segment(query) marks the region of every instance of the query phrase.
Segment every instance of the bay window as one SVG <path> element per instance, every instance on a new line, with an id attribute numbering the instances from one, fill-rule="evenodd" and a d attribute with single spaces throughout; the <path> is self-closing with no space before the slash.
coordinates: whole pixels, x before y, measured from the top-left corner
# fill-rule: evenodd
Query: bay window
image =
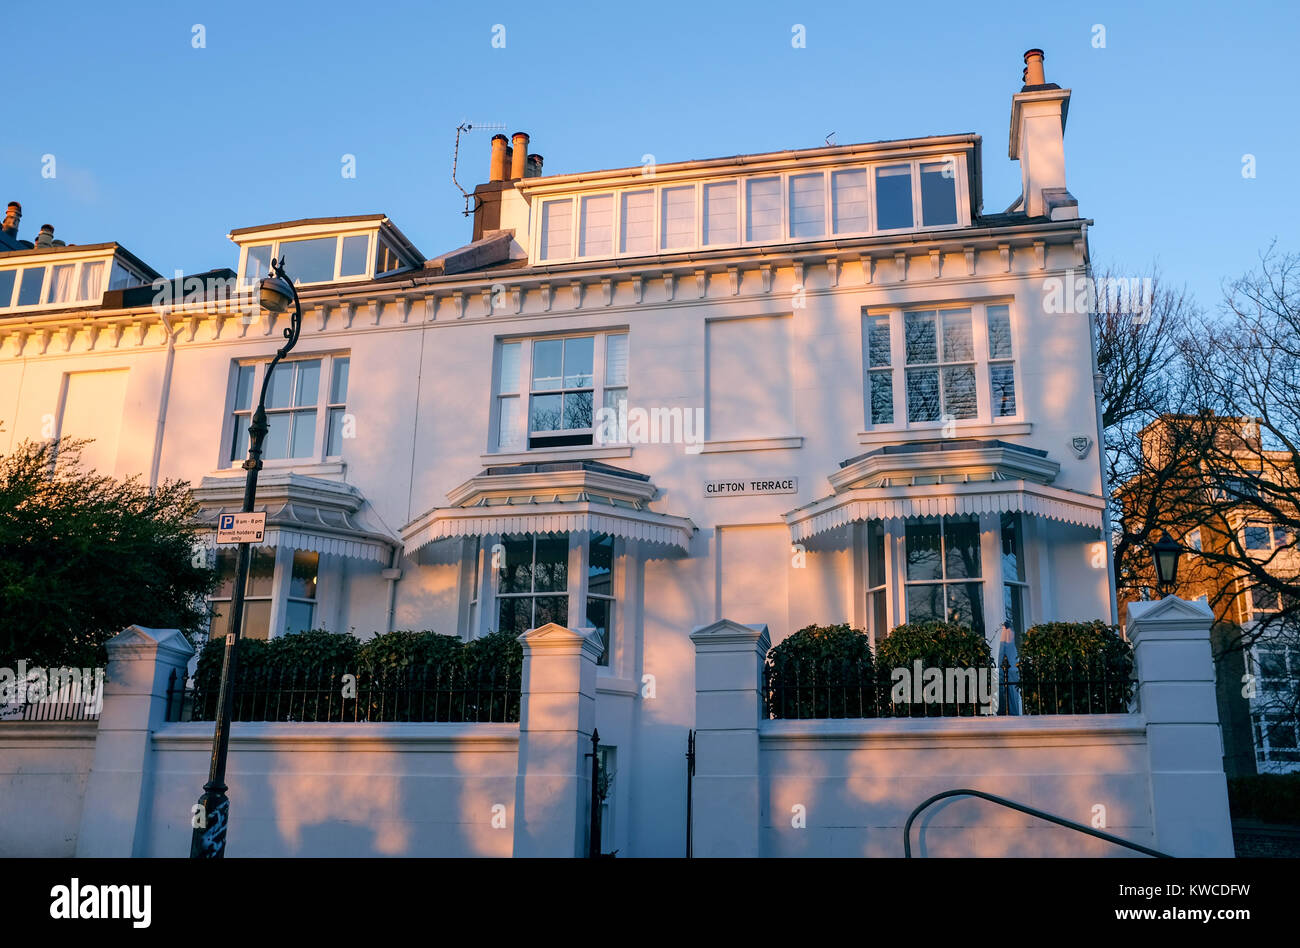
<path id="1" fill-rule="evenodd" d="M 251 548 L 246 584 L 241 638 L 259 639 L 311 630 L 315 625 L 320 554 L 314 552 L 257 546 Z M 223 638 L 230 629 L 230 615 L 238 551 L 232 546 L 218 549 L 216 557 L 217 587 L 208 597 L 210 618 L 209 640 Z M 280 627 L 273 631 L 272 623 L 278 623 Z"/>
<path id="2" fill-rule="evenodd" d="M 970 516 L 948 516 L 940 518 L 922 518 L 908 521 L 906 527 L 906 572 L 905 603 L 909 622 L 936 621 L 954 622 L 984 633 L 983 600 L 981 578 L 980 532 L 977 518 Z"/>
<path id="3" fill-rule="evenodd" d="M 601 667 L 610 665 L 615 615 L 615 587 L 616 539 L 608 534 L 562 534 L 504 536 L 495 544 L 489 567 L 494 580 L 495 610 L 488 625 L 491 630 L 518 635 L 551 622 L 566 627 L 593 628 L 602 644 Z M 571 602 L 581 605 L 576 611 L 571 608 Z"/>
<path id="4" fill-rule="evenodd" d="M 936 427 L 952 421 L 992 421 L 1019 418 L 1010 306 L 1000 303 L 865 311 L 862 322 L 865 420 L 870 427 Z"/>

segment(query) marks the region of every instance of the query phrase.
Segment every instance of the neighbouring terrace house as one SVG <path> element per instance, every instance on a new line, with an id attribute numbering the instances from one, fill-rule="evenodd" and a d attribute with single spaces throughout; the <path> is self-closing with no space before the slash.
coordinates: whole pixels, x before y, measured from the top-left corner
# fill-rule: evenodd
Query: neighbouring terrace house
<path id="1" fill-rule="evenodd" d="M 900 623 L 943 617 L 974 627 L 1002 654 L 1004 621 L 1019 635 L 1036 622 L 1113 618 L 1091 324 L 1087 313 L 1045 313 L 1053 283 L 1088 267 L 1088 224 L 1066 186 L 1063 140 L 1071 92 L 1043 79 L 1041 52 L 1030 51 L 1025 85 L 1012 98 L 1008 157 L 1020 163 L 1023 191 L 1004 212 L 984 210 L 981 135 L 964 133 L 591 171 L 545 174 L 526 134 L 493 137 L 487 180 L 473 191 L 473 228 L 465 245 L 428 259 L 385 214 L 315 218 L 232 229 L 231 269 L 168 282 L 116 244 L 13 246 L 0 254 L 0 399 L 4 445 L 61 434 L 96 438 L 87 455 L 101 472 L 190 479 L 209 523 L 240 506 L 250 410 L 287 321 L 251 309 L 248 291 L 282 255 L 304 301 L 302 340 L 269 382 L 267 456 L 257 496 L 268 530 L 251 563 L 244 635 L 267 638 L 319 627 L 365 637 L 392 629 L 430 629 L 464 638 L 556 625 L 598 631 L 595 719 L 619 775 L 606 817 L 613 844 L 629 855 L 676 854 L 685 796 L 681 758 L 696 715 L 693 630 L 721 619 L 766 626 L 773 644 L 807 624 L 851 623 L 879 641 Z M 209 546 L 225 581 L 212 598 L 212 634 L 226 629 L 235 548 Z"/>

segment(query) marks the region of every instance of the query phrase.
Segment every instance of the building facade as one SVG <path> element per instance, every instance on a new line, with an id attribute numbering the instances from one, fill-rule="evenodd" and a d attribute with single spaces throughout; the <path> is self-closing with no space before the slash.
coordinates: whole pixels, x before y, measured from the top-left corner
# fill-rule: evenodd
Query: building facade
<path id="1" fill-rule="evenodd" d="M 1024 191 L 1006 212 L 984 212 L 981 136 L 958 134 L 545 176 L 525 134 L 493 139 L 487 182 L 477 188 L 469 243 L 427 259 L 384 214 L 302 220 L 231 230 L 231 268 L 168 281 L 117 245 L 21 245 L 14 216 L 0 266 L 0 445 L 67 435 L 94 438 L 85 456 L 102 473 L 190 480 L 209 524 L 241 503 L 249 414 L 288 319 L 255 310 L 249 290 L 282 255 L 304 303 L 302 339 L 268 384 L 270 431 L 257 500 L 269 524 L 251 565 L 245 635 L 271 636 L 319 627 L 363 636 L 394 629 L 431 629 L 465 638 L 554 624 L 600 632 L 595 720 L 619 775 L 607 817 L 614 848 L 636 856 L 678 853 L 657 828 L 681 823 L 682 753 L 696 713 L 693 629 L 724 619 L 768 626 L 773 643 L 805 625 L 847 622 L 879 639 L 902 622 L 947 617 L 979 629 L 997 645 L 1004 621 L 1020 634 L 1037 622 L 1113 617 L 1090 315 L 1044 304 L 1088 264 L 1087 221 L 1066 188 L 1063 142 L 1070 91 L 1044 80 L 1041 53 L 1030 52 L 1025 86 L 1013 96 L 1008 155 L 1020 165 Z M 224 629 L 234 549 L 208 544 L 226 582 L 213 596 L 213 632 Z"/>

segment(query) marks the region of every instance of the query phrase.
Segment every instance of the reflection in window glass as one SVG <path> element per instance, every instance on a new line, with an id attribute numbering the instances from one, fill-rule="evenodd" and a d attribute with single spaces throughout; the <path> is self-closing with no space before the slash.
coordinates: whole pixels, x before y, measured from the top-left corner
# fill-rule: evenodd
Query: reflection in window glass
<path id="1" fill-rule="evenodd" d="M 267 245 L 252 246 L 247 249 L 246 260 L 244 271 L 244 284 L 252 284 L 268 275 L 272 254 L 272 245 Z"/>
<path id="2" fill-rule="evenodd" d="M 543 201 L 541 228 L 541 259 L 546 260 L 569 257 L 572 252 L 572 200 Z"/>
<path id="3" fill-rule="evenodd" d="M 835 234 L 862 233 L 869 229 L 869 222 L 867 210 L 867 178 L 865 168 L 833 172 L 832 177 L 832 198 L 833 226 Z"/>
<path id="4" fill-rule="evenodd" d="M 664 188 L 661 194 L 662 211 L 661 216 L 661 249 L 667 250 L 688 248 L 695 244 L 695 186 Z"/>
<path id="5" fill-rule="evenodd" d="M 45 267 L 28 267 L 23 270 L 20 283 L 17 302 L 17 306 L 33 306 L 39 304 L 41 292 L 45 276 Z"/>
<path id="6" fill-rule="evenodd" d="M 978 518 L 973 516 L 948 516 L 941 518 L 908 519 L 905 528 L 907 621 L 912 623 L 924 621 L 948 621 L 964 625 L 984 634 L 982 587 L 978 580 L 981 575 L 980 545 Z"/>
<path id="7" fill-rule="evenodd" d="M 923 226 L 934 226 L 956 224 L 957 220 L 955 162 L 941 162 L 939 163 L 922 163 L 920 168 Z"/>
<path id="8" fill-rule="evenodd" d="M 328 282 L 334 280 L 335 256 L 337 237 L 324 237 L 292 241 L 282 241 L 279 248 L 282 261 L 288 276 L 298 283 Z"/>
<path id="9" fill-rule="evenodd" d="M 706 184 L 704 188 L 704 244 L 709 245 L 735 243 L 739 240 L 738 201 L 738 186 L 736 181 Z"/>
<path id="10" fill-rule="evenodd" d="M 781 206 L 780 179 L 776 178 L 749 179 L 746 184 L 747 219 L 746 241 L 780 241 L 780 220 Z"/>
<path id="11" fill-rule="evenodd" d="M 612 254 L 613 244 L 613 194 L 589 196 L 582 197 L 582 223 L 579 239 L 579 256 L 602 256 Z"/>
<path id="12" fill-rule="evenodd" d="M 791 238 L 810 238 L 825 235 L 825 180 L 823 174 L 792 175 L 789 180 L 789 206 L 790 222 L 789 229 Z"/>
<path id="13" fill-rule="evenodd" d="M 12 305 L 13 293 L 16 282 L 16 270 L 7 270 L 5 271 L 0 271 L 0 308 L 8 307 Z"/>
<path id="14" fill-rule="evenodd" d="M 651 253 L 654 249 L 654 195 L 652 190 L 624 192 L 621 198 L 621 234 L 620 253 Z"/>
<path id="15" fill-rule="evenodd" d="M 876 194 L 877 228 L 883 230 L 913 227 L 911 165 L 893 166 L 876 168 Z"/>
<path id="16" fill-rule="evenodd" d="M 340 276 L 352 276 L 365 275 L 367 271 L 369 239 L 369 235 L 354 235 L 342 238 L 342 246 L 340 262 Z"/>

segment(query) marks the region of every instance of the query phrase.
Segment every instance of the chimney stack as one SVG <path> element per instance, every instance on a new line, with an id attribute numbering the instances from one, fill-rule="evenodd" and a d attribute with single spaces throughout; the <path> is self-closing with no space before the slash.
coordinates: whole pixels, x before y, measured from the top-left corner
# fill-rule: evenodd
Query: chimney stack
<path id="1" fill-rule="evenodd" d="M 53 246 L 53 239 L 54 229 L 52 225 L 46 224 L 40 228 L 40 232 L 35 241 L 35 247 L 40 248 L 47 248 Z"/>
<path id="2" fill-rule="evenodd" d="M 1036 48 L 1028 50 L 1024 54 L 1025 69 L 1024 74 L 1024 85 L 1036 86 L 1046 84 L 1043 66 L 1044 54 L 1042 50 Z"/>
<path id="3" fill-rule="evenodd" d="M 1047 217 L 1052 220 L 1078 219 L 1078 201 L 1067 191 L 1063 139 L 1071 93 L 1054 83 L 1046 82 L 1043 67 L 1044 53 L 1035 47 L 1024 53 L 1023 87 L 1013 98 L 1009 138 L 1009 157 L 1019 162 L 1022 176 L 1022 195 L 1012 208 L 1032 218 Z"/>
<path id="4" fill-rule="evenodd" d="M 527 149 L 529 142 L 529 135 L 524 132 L 515 132 L 512 136 L 510 180 L 526 178 Z"/>
<path id="5" fill-rule="evenodd" d="M 489 175 L 489 182 L 505 181 L 509 168 L 508 142 L 504 134 L 495 134 L 491 141 L 491 153 Z"/>
<path id="6" fill-rule="evenodd" d="M 525 169 L 525 177 L 531 178 L 542 176 L 543 155 L 535 154 L 528 154 Z"/>
<path id="7" fill-rule="evenodd" d="M 21 203 L 15 201 L 11 201 L 8 205 L 2 228 L 3 233 L 16 239 L 21 219 L 22 213 Z"/>

